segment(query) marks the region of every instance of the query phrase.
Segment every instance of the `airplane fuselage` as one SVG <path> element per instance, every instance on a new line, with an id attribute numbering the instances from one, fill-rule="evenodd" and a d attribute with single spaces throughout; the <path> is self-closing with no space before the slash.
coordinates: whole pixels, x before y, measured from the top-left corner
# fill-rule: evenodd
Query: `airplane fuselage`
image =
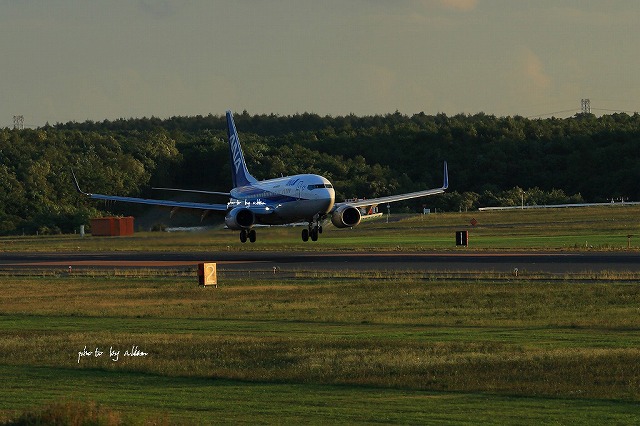
<path id="1" fill-rule="evenodd" d="M 230 191 L 231 199 L 229 203 L 229 208 L 258 206 L 272 208 L 273 214 L 260 215 L 256 216 L 257 223 L 272 225 L 286 224 L 298 221 L 308 221 L 328 213 L 333 207 L 335 200 L 335 192 L 329 180 L 321 176 L 313 174 L 301 174 L 256 182 L 249 185 L 237 187 Z"/>

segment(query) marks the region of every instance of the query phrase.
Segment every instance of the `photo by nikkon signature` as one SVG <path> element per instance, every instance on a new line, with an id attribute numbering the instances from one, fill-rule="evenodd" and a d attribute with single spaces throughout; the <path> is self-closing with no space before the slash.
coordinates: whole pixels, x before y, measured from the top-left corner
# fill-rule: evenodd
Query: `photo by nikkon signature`
<path id="1" fill-rule="evenodd" d="M 132 345 L 131 348 L 127 348 L 124 352 L 112 346 L 109 347 L 108 352 L 106 349 L 102 350 L 97 346 L 93 349 L 89 350 L 86 344 L 83 350 L 78 352 L 77 362 L 80 363 L 80 360 L 85 357 L 96 358 L 107 356 L 111 361 L 115 362 L 119 361 L 123 357 L 146 357 L 150 353 L 142 351 L 137 345 Z"/>

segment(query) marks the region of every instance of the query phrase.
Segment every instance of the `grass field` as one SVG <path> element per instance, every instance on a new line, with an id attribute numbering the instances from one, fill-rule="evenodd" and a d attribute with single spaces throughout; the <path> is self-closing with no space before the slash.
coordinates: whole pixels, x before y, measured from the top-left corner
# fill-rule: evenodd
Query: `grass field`
<path id="1" fill-rule="evenodd" d="M 301 227 L 284 227 L 258 228 L 258 243 L 239 244 L 238 232 L 221 229 L 198 232 L 138 232 L 132 237 L 81 237 L 77 235 L 0 237 L 0 251 L 68 251 L 72 252 L 149 250 L 158 251 L 244 251 L 257 250 L 286 251 L 403 250 L 408 251 L 455 250 L 455 231 L 469 230 L 469 250 L 627 250 L 629 243 L 634 251 L 640 249 L 640 206 L 626 206 L 618 205 L 614 207 L 598 207 L 490 212 L 451 213 L 422 215 L 392 215 L 388 224 L 385 217 L 364 222 L 354 229 L 337 229 L 330 225 L 325 226 L 319 241 L 303 243 L 300 237 Z M 469 223 L 476 218 L 476 227 Z"/>
<path id="2" fill-rule="evenodd" d="M 77 401 L 85 407 L 104 406 L 118 414 L 106 416 L 132 424 L 287 423 L 537 424 L 541 423 L 636 424 L 640 422 L 640 289 L 636 275 L 621 273 L 586 279 L 582 276 L 510 278 L 487 273 L 471 278 L 411 271 L 301 271 L 284 279 L 276 275 L 247 277 L 221 274 L 219 289 L 198 287 L 195 276 L 172 270 L 142 270 L 126 272 L 95 270 L 72 276 L 60 273 L 17 276 L 6 270 L 0 278 L 0 419 L 14 419 L 26 410 L 52 409 L 77 411 Z M 405 218 L 396 222 L 374 222 L 352 230 L 327 230 L 317 244 L 298 242 L 299 228 L 260 229 L 260 241 L 253 245 L 236 243 L 236 234 L 224 230 L 201 233 L 142 233 L 130 238 L 81 238 L 72 236 L 6 237 L 0 239 L 3 251 L 200 250 L 356 250 L 454 250 L 454 230 L 470 229 L 472 250 L 627 250 L 627 234 L 634 234 L 639 208 L 627 208 L 538 211 L 445 214 Z M 467 224 L 473 216 L 480 223 L 474 228 Z"/>
<path id="3" fill-rule="evenodd" d="M 254 281 L 227 278 L 221 288 L 199 288 L 189 277 L 172 277 L 169 271 L 165 276 L 127 278 L 109 275 L 90 277 L 3 277 L 0 324 L 0 369 L 4 384 L 0 392 L 0 411 L 6 418 L 23 409 L 62 400 L 92 400 L 116 410 L 128 419 L 161 418 L 188 423 L 310 422 L 473 423 L 605 422 L 636 423 L 640 420 L 640 336 L 638 329 L 640 290 L 637 284 L 530 281 L 495 282 L 490 279 L 467 281 L 394 277 L 370 279 L 363 277 L 295 278 L 280 283 L 277 279 Z"/>

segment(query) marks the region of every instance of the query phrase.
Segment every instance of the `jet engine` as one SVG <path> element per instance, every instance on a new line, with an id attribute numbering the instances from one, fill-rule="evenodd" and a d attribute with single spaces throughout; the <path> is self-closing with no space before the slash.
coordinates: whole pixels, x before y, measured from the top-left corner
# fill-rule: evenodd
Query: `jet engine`
<path id="1" fill-rule="evenodd" d="M 255 217 L 254 213 L 250 210 L 244 207 L 236 207 L 227 213 L 225 217 L 225 223 L 228 228 L 234 230 L 238 230 L 247 229 L 251 227 L 255 222 Z"/>
<path id="2" fill-rule="evenodd" d="M 332 214 L 331 219 L 332 222 L 335 227 L 340 228 L 353 227 L 359 224 L 361 220 L 361 215 L 359 210 L 355 207 L 347 205 L 343 205 L 335 210 Z"/>

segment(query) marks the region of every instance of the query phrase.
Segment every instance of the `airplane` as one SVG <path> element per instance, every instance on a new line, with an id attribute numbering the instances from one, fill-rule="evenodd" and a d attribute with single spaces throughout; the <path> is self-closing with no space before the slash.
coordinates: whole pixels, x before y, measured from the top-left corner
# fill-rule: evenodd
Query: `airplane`
<path id="1" fill-rule="evenodd" d="M 92 199 L 152 205 L 171 208 L 171 214 L 180 209 L 202 211 L 201 219 L 213 212 L 225 215 L 225 224 L 229 229 L 240 231 L 240 241 L 244 243 L 248 240 L 252 243 L 256 241 L 256 231 L 254 227 L 258 225 L 282 225 L 307 222 L 308 226 L 302 230 L 302 239 L 305 243 L 310 239 L 316 242 L 322 231 L 322 225 L 328 218 L 336 228 L 349 228 L 357 226 L 363 218 L 361 209 L 366 207 L 368 211 L 382 203 L 388 203 L 443 193 L 448 187 L 448 172 L 446 160 L 444 164 L 444 179 L 442 187 L 397 195 L 355 201 L 335 202 L 335 191 L 330 181 L 322 176 L 314 174 L 301 174 L 259 181 L 251 175 L 247 168 L 231 110 L 227 111 L 226 116 L 233 188 L 228 192 L 221 192 L 168 188 L 154 188 L 171 191 L 204 194 L 229 197 L 227 204 L 215 204 L 129 197 L 89 193 L 82 191 L 74 172 L 71 170 L 76 190 L 81 194 Z"/>

